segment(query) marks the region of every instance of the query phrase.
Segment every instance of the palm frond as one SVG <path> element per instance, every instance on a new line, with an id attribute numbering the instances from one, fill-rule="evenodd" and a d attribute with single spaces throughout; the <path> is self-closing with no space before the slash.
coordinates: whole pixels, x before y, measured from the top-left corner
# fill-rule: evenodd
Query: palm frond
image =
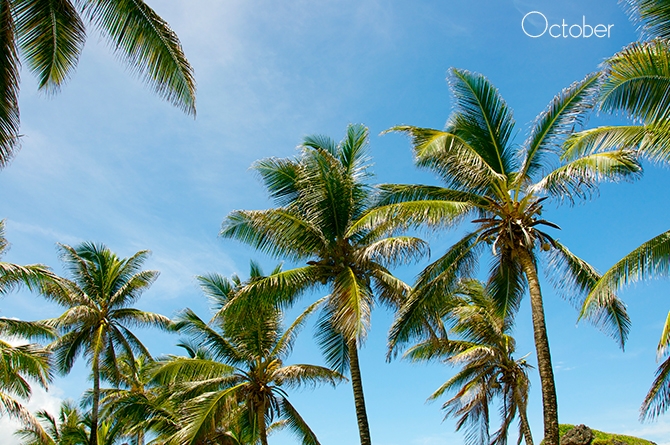
<path id="1" fill-rule="evenodd" d="M 84 14 L 109 38 L 112 48 L 126 60 L 131 71 L 144 78 L 160 96 L 189 114 L 195 115 L 195 82 L 193 70 L 183 53 L 178 37 L 165 21 L 142 0 L 94 0 L 83 3 Z"/>
<path id="2" fill-rule="evenodd" d="M 300 186 L 299 182 L 302 168 L 298 162 L 290 159 L 270 158 L 255 161 L 252 168 L 259 173 L 271 197 L 280 206 L 288 205 L 299 197 L 300 190 Z"/>
<path id="3" fill-rule="evenodd" d="M 467 192 L 476 192 L 486 190 L 497 181 L 504 181 L 504 176 L 488 163 L 488 159 L 475 147 L 455 133 L 411 126 L 396 126 L 385 132 L 401 132 L 407 134 L 411 138 L 417 166 L 430 169 L 439 175 L 448 188 L 453 188 Z"/>
<path id="4" fill-rule="evenodd" d="M 318 344 L 323 353 L 326 364 L 331 368 L 344 375 L 349 370 L 350 362 L 349 352 L 347 344 L 347 340 L 341 332 L 337 330 L 333 324 L 334 316 L 332 309 L 326 306 L 322 311 L 315 327 L 315 337 Z"/>
<path id="5" fill-rule="evenodd" d="M 665 2 L 650 0 L 625 0 L 624 3 L 631 20 L 639 25 L 644 33 L 651 37 L 670 38 L 670 8 Z"/>
<path id="6" fill-rule="evenodd" d="M 271 209 L 262 211 L 235 211 L 230 213 L 224 221 L 220 235 L 225 238 L 232 238 L 250 245 L 259 250 L 275 256 L 280 256 L 297 260 L 312 256 L 324 247 L 325 241 L 318 229 L 308 222 L 300 215 L 292 211 L 281 209 Z"/>
<path id="7" fill-rule="evenodd" d="M 559 242 L 556 242 L 550 258 L 550 268 L 553 272 L 553 280 L 557 288 L 564 291 L 575 304 L 582 307 L 580 317 L 586 318 L 605 333 L 615 339 L 623 349 L 631 326 L 631 322 L 626 310 L 626 305 L 613 293 L 614 287 L 601 292 L 597 300 L 592 300 L 591 296 L 600 282 L 601 276 L 594 268 L 571 252 Z"/>
<path id="8" fill-rule="evenodd" d="M 19 148 L 19 109 L 18 105 L 19 85 L 19 68 L 20 64 L 16 46 L 16 33 L 14 19 L 12 13 L 12 4 L 4 1 L 0 6 L 0 128 L 0 168 L 7 166 Z"/>
<path id="9" fill-rule="evenodd" d="M 593 73 L 588 75 L 582 81 L 576 82 L 566 88 L 553 98 L 546 109 L 537 117 L 530 134 L 524 144 L 525 150 L 525 158 L 522 163 L 522 167 L 516 180 L 519 186 L 524 182 L 529 181 L 545 164 L 544 156 L 548 153 L 557 152 L 563 139 L 572 134 L 576 125 L 582 125 L 587 114 L 594 106 L 595 94 L 600 74 Z"/>
<path id="10" fill-rule="evenodd" d="M 601 89 L 601 108 L 606 111 L 615 111 L 622 110 L 629 116 L 645 124 L 664 121 L 670 117 L 670 98 L 666 93 L 670 85 L 670 44 L 664 40 L 655 40 L 650 42 L 635 42 L 616 54 L 605 62 L 605 80 Z"/>
<path id="11" fill-rule="evenodd" d="M 314 432 L 309 427 L 305 421 L 289 401 L 284 397 L 281 402 L 281 409 L 286 421 L 286 427 L 290 429 L 303 445 L 321 445 Z"/>
<path id="12" fill-rule="evenodd" d="M 620 150 L 618 151 L 597 153 L 581 157 L 565 164 L 555 169 L 530 188 L 530 192 L 539 194 L 546 193 L 574 202 L 575 197 L 586 199 L 596 192 L 599 183 L 605 181 L 633 180 L 641 176 L 642 168 L 637 159 L 636 153 L 629 150 Z"/>
<path id="13" fill-rule="evenodd" d="M 68 0 L 24 0 L 15 3 L 16 25 L 19 44 L 31 70 L 38 77 L 39 88 L 48 92 L 57 92 L 70 75 L 77 63 L 85 42 L 85 27 L 78 13 L 72 3 Z"/>
<path id="14" fill-rule="evenodd" d="M 655 379 L 650 389 L 645 398 L 640 409 L 640 420 L 653 419 L 666 412 L 670 404 L 670 356 L 657 368 Z"/>
<path id="15" fill-rule="evenodd" d="M 270 356 L 279 357 L 284 357 L 288 355 L 292 349 L 293 345 L 300 330 L 304 325 L 308 318 L 311 315 L 326 302 L 327 297 L 323 297 L 307 307 L 285 331 L 277 341 L 276 344 L 270 352 Z"/>
<path id="16" fill-rule="evenodd" d="M 382 239 L 367 245 L 360 252 L 361 259 L 366 262 L 375 262 L 386 267 L 405 263 L 415 262 L 430 254 L 428 243 L 417 237 L 401 236 L 396 236 Z"/>
<path id="17" fill-rule="evenodd" d="M 341 382 L 347 380 L 345 376 L 338 372 L 321 366 L 302 364 L 288 365 L 281 368 L 275 372 L 274 377 L 281 385 L 290 388 L 295 388 L 305 386 L 315 386 L 324 383 L 328 383 L 334 387 Z"/>

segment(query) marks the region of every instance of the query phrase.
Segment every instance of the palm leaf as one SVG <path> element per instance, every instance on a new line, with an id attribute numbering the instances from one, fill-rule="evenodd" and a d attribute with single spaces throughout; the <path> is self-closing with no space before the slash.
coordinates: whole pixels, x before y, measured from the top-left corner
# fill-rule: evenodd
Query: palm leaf
<path id="1" fill-rule="evenodd" d="M 282 398 L 281 407 L 282 412 L 286 419 L 286 427 L 290 429 L 296 436 L 300 440 L 303 445 L 321 445 L 313 431 L 312 431 L 304 420 L 293 406 L 286 398 Z"/>
<path id="2" fill-rule="evenodd" d="M 601 93 L 601 108 L 606 111 L 622 110 L 630 116 L 646 124 L 665 121 L 670 117 L 670 98 L 666 93 L 670 85 L 670 47 L 667 41 L 661 40 L 655 40 L 650 42 L 636 42 L 625 48 L 607 61 L 605 65 L 605 81 L 602 86 Z"/>
<path id="3" fill-rule="evenodd" d="M 575 126 L 583 123 L 588 112 L 594 107 L 594 96 L 599 78 L 598 73 L 592 73 L 581 81 L 574 83 L 553 98 L 546 109 L 537 117 L 530 134 L 523 147 L 527 147 L 526 157 L 522 164 L 522 167 L 517 177 L 518 186 L 536 174 L 544 164 L 544 157 L 547 153 L 556 152 L 563 139 L 573 133 Z"/>
<path id="4" fill-rule="evenodd" d="M 166 22 L 141 0 L 90 0 L 83 4 L 84 15 L 110 39 L 110 43 L 114 50 L 126 60 L 131 70 L 145 79 L 160 96 L 190 114 L 195 115 L 195 81 L 192 68 L 184 56 L 179 39 Z"/>
<path id="5" fill-rule="evenodd" d="M 628 150 L 620 150 L 612 152 L 604 152 L 583 156 L 558 167 L 544 177 L 530 188 L 531 193 L 547 193 L 574 202 L 574 197 L 587 198 L 596 191 L 599 183 L 605 181 L 633 180 L 641 176 L 642 168 L 637 159 L 635 152 Z"/>
<path id="6" fill-rule="evenodd" d="M 14 20 L 12 14 L 12 4 L 6 1 L 0 4 L 0 121 L 0 168 L 7 166 L 19 147 L 19 111 L 18 104 L 19 82 L 19 62 L 16 45 Z"/>
<path id="7" fill-rule="evenodd" d="M 85 28 L 75 8 L 69 0 L 20 0 L 15 3 L 16 27 L 23 56 L 27 59 L 31 71 L 38 77 L 39 88 L 51 92 L 57 92 L 76 66 L 85 42 Z"/>
<path id="8" fill-rule="evenodd" d="M 583 302 L 580 318 L 584 317 L 617 341 L 623 349 L 630 329 L 631 322 L 626 310 L 626 306 L 614 293 L 613 288 L 600 292 L 598 300 L 593 300 L 591 296 L 600 282 L 601 276 L 594 268 L 571 252 L 559 242 L 555 242 L 550 262 L 550 269 L 554 272 L 553 280 L 556 286 L 567 294 L 571 296 L 573 302 L 579 305 L 584 295 L 588 295 Z"/>

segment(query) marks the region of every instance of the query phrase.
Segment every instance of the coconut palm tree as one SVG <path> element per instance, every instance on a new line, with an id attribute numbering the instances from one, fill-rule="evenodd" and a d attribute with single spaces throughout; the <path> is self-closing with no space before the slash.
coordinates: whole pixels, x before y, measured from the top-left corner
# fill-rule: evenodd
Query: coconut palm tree
<path id="1" fill-rule="evenodd" d="M 48 93 L 57 92 L 74 70 L 85 42 L 86 30 L 84 19 L 107 39 L 115 52 L 161 96 L 190 114 L 195 114 L 195 85 L 192 69 L 184 55 L 178 38 L 165 21 L 142 0 L 129 1 L 89 0 L 76 1 L 68 0 L 45 1 L 41 0 L 16 0 L 3 2 L 0 7 L 0 168 L 6 166 L 17 150 L 19 138 L 19 108 L 18 104 L 20 60 L 26 62 L 30 70 L 38 79 L 40 89 Z"/>
<path id="2" fill-rule="evenodd" d="M 189 340 L 182 343 L 190 352 L 190 357 L 171 357 L 161 363 L 155 374 L 154 380 L 161 385 L 168 385 L 175 398 L 185 400 L 182 422 L 183 426 L 176 435 L 176 444 L 195 444 L 217 432 L 238 438 L 241 443 L 259 443 L 267 445 L 268 425 L 278 418 L 297 435 L 305 445 L 315 445 L 319 443 L 315 435 L 288 399 L 286 389 L 322 383 L 336 384 L 344 378 L 340 373 L 324 367 L 304 364 L 285 365 L 284 361 L 291 351 L 296 335 L 308 316 L 317 308 L 320 302 L 312 305 L 285 330 L 281 327 L 282 312 L 274 306 L 237 301 L 237 309 L 233 312 L 222 308 L 243 284 L 236 276 L 229 280 L 217 274 L 198 277 L 206 294 L 215 300 L 216 315 L 208 324 L 187 308 L 176 321 L 176 329 L 189 336 Z M 252 272 L 249 282 L 263 278 L 259 267 L 252 263 Z"/>
<path id="3" fill-rule="evenodd" d="M 456 394 L 441 407 L 447 412 L 446 416 L 458 417 L 457 429 L 466 428 L 466 443 L 481 445 L 505 445 L 510 427 L 514 419 L 519 416 L 519 435 L 524 438 L 527 445 L 533 445 L 532 435 L 526 414 L 530 382 L 527 374 L 530 366 L 524 358 L 517 359 L 513 357 L 516 343 L 511 333 L 515 321 L 511 312 L 501 315 L 495 300 L 489 295 L 481 282 L 473 280 L 463 280 L 450 298 L 449 304 L 438 317 L 440 326 L 434 330 L 436 334 L 410 348 L 404 356 L 414 361 L 441 360 L 454 367 L 460 367 L 459 371 L 430 396 L 429 400 L 436 400 L 448 391 Z M 500 426 L 492 440 L 489 433 L 490 405 L 497 398 L 502 404 Z M 450 329 L 442 323 L 452 324 Z"/>
<path id="4" fill-rule="evenodd" d="M 462 278 L 472 276 L 479 259 L 488 250 L 494 258 L 487 285 L 488 291 L 496 301 L 502 314 L 516 311 L 525 292 L 529 291 L 539 374 L 542 386 L 545 444 L 558 445 L 558 419 L 556 395 L 537 264 L 542 253 L 547 253 L 555 264 L 554 270 L 562 272 L 561 283 L 578 291 L 588 291 L 599 277 L 596 271 L 548 234 L 544 228 L 558 228 L 555 224 L 542 218 L 543 203 L 549 196 L 570 199 L 585 197 L 602 180 L 614 180 L 634 176 L 641 170 L 632 153 L 626 151 L 585 156 L 550 168 L 560 143 L 581 120 L 590 107 L 590 100 L 597 82 L 597 75 L 591 75 L 562 91 L 537 118 L 528 136 L 519 149 L 513 142 L 514 122 L 511 111 L 493 85 L 482 75 L 458 69 L 450 69 L 449 80 L 455 100 L 455 108 L 443 131 L 409 126 L 399 126 L 389 130 L 405 133 L 411 137 L 417 165 L 434 171 L 447 187 L 420 185 L 387 185 L 376 208 L 358 221 L 353 229 L 373 227 L 386 220 L 387 228 L 425 224 L 432 226 L 455 226 L 470 216 L 473 229 L 419 275 L 414 291 L 399 313 L 390 333 L 391 348 L 396 347 L 425 332 L 424 314 L 440 307 Z M 609 326 L 620 342 L 624 342 L 629 322 L 622 304 L 613 296 L 609 305 L 596 314 L 595 318 Z"/>
<path id="5" fill-rule="evenodd" d="M 370 314 L 376 300 L 396 309 L 408 293 L 409 287 L 390 273 L 387 267 L 421 257 L 427 251 L 427 244 L 418 238 L 404 236 L 386 237 L 385 230 L 388 221 L 373 222 L 366 227 L 357 227 L 357 222 L 372 205 L 374 189 L 365 181 L 370 177 L 367 155 L 368 129 L 361 125 L 349 125 L 345 138 L 339 144 L 324 136 L 311 136 L 304 139 L 299 156 L 295 159 L 268 158 L 256 162 L 253 167 L 260 175 L 269 193 L 278 207 L 265 210 L 240 210 L 232 212 L 223 222 L 221 236 L 242 241 L 260 250 L 286 259 L 306 262 L 305 266 L 275 274 L 245 287 L 259 299 L 273 300 L 284 306 L 290 306 L 307 290 L 319 286 L 327 286 L 329 293 L 319 321 L 317 339 L 324 350 L 328 366 L 343 373 L 350 370 L 361 445 L 370 445 L 371 441 L 357 350 L 365 339 L 370 323 Z"/>
<path id="6" fill-rule="evenodd" d="M 84 413 L 70 400 L 61 402 L 58 419 L 45 410 L 39 411 L 36 415 L 40 422 L 19 430 L 14 434 L 21 438 L 21 445 L 85 445 L 89 443 L 91 420 L 89 413 Z M 122 429 L 117 419 L 110 418 L 101 422 L 97 430 L 97 444 L 102 445 L 116 445 L 120 443 Z"/>
<path id="7" fill-rule="evenodd" d="M 599 109 L 607 113 L 622 112 L 633 120 L 631 124 L 616 126 L 601 126 L 574 134 L 566 141 L 564 158 L 569 160 L 586 154 L 634 150 L 638 155 L 655 163 L 670 164 L 670 73 L 670 10 L 665 2 L 654 0 L 628 0 L 630 17 L 639 23 L 645 36 L 653 39 L 633 43 L 604 62 L 603 70 L 604 80 L 599 96 Z M 670 230 L 647 241 L 625 256 L 604 273 L 602 277 L 586 299 L 582 308 L 582 314 L 587 315 L 607 303 L 610 292 L 637 281 L 654 277 L 668 276 L 670 271 Z M 641 419 L 652 418 L 666 411 L 670 404 L 670 356 L 667 348 L 670 343 L 670 311 L 657 349 L 658 357 L 667 356 L 657 370 L 656 377 L 641 407 Z"/>
<path id="8" fill-rule="evenodd" d="M 85 416 L 75 405 L 71 400 L 62 401 L 59 411 L 58 418 L 55 417 L 46 410 L 42 410 L 35 414 L 39 422 L 16 431 L 15 435 L 19 437 L 22 445 L 87 445 L 89 434 L 85 422 Z"/>
<path id="9" fill-rule="evenodd" d="M 150 356 L 149 352 L 138 338 L 131 332 L 130 327 L 155 327 L 166 330 L 170 325 L 170 320 L 164 316 L 130 307 L 158 276 L 158 271 L 145 271 L 141 269 L 149 251 L 140 251 L 128 258 L 120 258 L 105 246 L 87 242 L 75 247 L 60 245 L 61 257 L 70 275 L 69 279 L 63 278 L 57 283 L 41 286 L 44 296 L 67 309 L 60 317 L 47 321 L 56 327 L 61 335 L 51 346 L 55 357 L 55 366 L 61 373 L 68 373 L 79 355 L 83 355 L 91 366 L 93 383 L 89 444 L 96 445 L 98 436 L 101 369 L 105 370 L 105 376 L 113 382 L 119 381 L 121 373 L 118 358 L 121 353 L 133 357 L 138 353 Z"/>

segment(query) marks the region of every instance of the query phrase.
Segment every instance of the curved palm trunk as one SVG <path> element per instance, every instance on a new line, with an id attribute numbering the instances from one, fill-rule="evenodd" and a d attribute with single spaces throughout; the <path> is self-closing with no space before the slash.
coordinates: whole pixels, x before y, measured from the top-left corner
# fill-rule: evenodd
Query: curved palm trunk
<path id="1" fill-rule="evenodd" d="M 365 403 L 361 376 L 356 341 L 354 340 L 347 341 L 350 365 L 350 369 L 355 405 L 361 445 L 371 445 L 371 441 L 368 420 Z"/>
<path id="2" fill-rule="evenodd" d="M 544 431 L 544 445 L 559 445 L 558 411 L 555 384 L 551 359 L 541 292 L 536 266 L 528 251 L 520 248 L 518 258 L 528 281 L 533 325 L 534 338 L 536 349 L 539 373 L 541 382 L 543 405 Z"/>
<path id="3" fill-rule="evenodd" d="M 527 417 L 525 409 L 519 411 L 520 422 L 521 426 L 521 432 L 525 441 L 526 445 L 534 445 L 534 444 L 530 427 Z"/>
<path id="4" fill-rule="evenodd" d="M 93 399 L 91 411 L 91 423 L 90 430 L 89 445 L 98 445 L 98 417 L 99 405 L 100 387 L 99 364 L 99 359 L 96 353 L 94 356 L 92 365 L 93 377 Z"/>

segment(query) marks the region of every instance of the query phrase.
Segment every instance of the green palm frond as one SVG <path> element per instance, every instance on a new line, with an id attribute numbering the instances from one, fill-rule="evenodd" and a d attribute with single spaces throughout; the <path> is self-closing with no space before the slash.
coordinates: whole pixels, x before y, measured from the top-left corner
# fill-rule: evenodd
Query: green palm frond
<path id="1" fill-rule="evenodd" d="M 670 345 L 670 312 L 669 312 L 665 322 L 657 350 L 658 358 L 666 354 Z"/>
<path id="2" fill-rule="evenodd" d="M 289 204 L 299 196 L 299 182 L 301 178 L 301 165 L 295 161 L 290 159 L 270 158 L 255 161 L 252 168 L 259 173 L 271 197 L 278 205 L 283 206 Z"/>
<path id="3" fill-rule="evenodd" d="M 498 254 L 497 261 L 493 262 L 487 284 L 487 291 L 496 303 L 500 315 L 504 317 L 514 317 L 520 307 L 521 301 L 527 289 L 527 281 L 523 271 L 519 263 L 510 257 L 510 251 L 504 250 Z"/>
<path id="4" fill-rule="evenodd" d="M 94 25 L 107 35 L 114 50 L 125 59 L 133 72 L 138 74 L 146 80 L 160 96 L 190 114 L 195 115 L 195 81 L 192 68 L 184 56 L 178 37 L 165 21 L 160 17 L 143 0 L 95 0 L 86 2 L 83 6 L 84 13 Z"/>
<path id="5" fill-rule="evenodd" d="M 625 0 L 624 3 L 628 10 L 631 20 L 638 23 L 641 27 L 643 32 L 648 35 L 654 37 L 666 38 L 670 37 L 670 6 L 666 3 L 662 1 L 646 0 Z"/>
<path id="6" fill-rule="evenodd" d="M 470 192 L 485 190 L 494 182 L 504 180 L 504 176 L 499 173 L 478 150 L 457 134 L 446 131 L 440 131 L 431 129 L 407 126 L 395 126 L 385 132 L 401 132 L 407 134 L 411 138 L 417 166 L 435 171 L 445 182 L 448 188 L 453 188 Z"/>
<path id="7" fill-rule="evenodd" d="M 23 56 L 27 59 L 28 65 L 39 81 L 39 88 L 48 92 L 57 92 L 76 66 L 85 42 L 85 27 L 74 5 L 68 0 L 22 0 L 15 2 L 16 30 Z"/>
<path id="8" fill-rule="evenodd" d="M 283 398 L 281 402 L 281 408 L 286 417 L 286 427 L 296 435 L 303 445 L 321 445 L 314 432 L 309 427 L 303 418 L 299 414 L 295 408 L 287 399 Z"/>
<path id="9" fill-rule="evenodd" d="M 19 109 L 18 105 L 19 85 L 19 68 L 20 64 L 17 51 L 14 19 L 12 15 L 12 6 L 10 2 L 3 2 L 0 6 L 0 123 L 0 168 L 7 166 L 19 148 Z"/>
<path id="10" fill-rule="evenodd" d="M 462 136 L 477 151 L 485 162 L 499 175 L 507 176 L 513 169 L 512 153 L 509 144 L 514 128 L 514 121 L 511 112 L 497 90 L 488 80 L 485 76 L 467 71 L 450 68 L 449 84 L 456 99 L 455 112 L 447 123 L 447 131 Z"/>
<path id="11" fill-rule="evenodd" d="M 631 326 L 631 322 L 626 310 L 626 306 L 615 294 L 612 287 L 602 292 L 597 300 L 593 300 L 591 296 L 602 277 L 594 268 L 571 252 L 559 242 L 555 242 L 550 259 L 550 268 L 553 272 L 553 280 L 556 286 L 564 292 L 572 302 L 581 307 L 580 318 L 584 317 L 608 335 L 615 339 L 623 349 Z"/>
<path id="12" fill-rule="evenodd" d="M 646 124 L 665 121 L 669 118 L 670 99 L 665 93 L 670 86 L 670 44 L 664 40 L 656 40 L 648 42 L 635 42 L 616 54 L 605 62 L 605 80 L 601 89 L 601 108 L 606 111 L 623 111 L 637 120 Z"/>
<path id="13" fill-rule="evenodd" d="M 401 229 L 408 229 L 423 225 L 433 228 L 443 227 L 452 225 L 461 220 L 473 210 L 474 206 L 468 202 L 460 202 L 432 200 L 424 201 L 409 201 L 375 207 L 367 212 L 350 227 L 347 236 L 352 237 L 362 231 L 370 231 L 374 234 L 366 238 L 376 239 L 380 236 L 395 232 Z"/>
<path id="14" fill-rule="evenodd" d="M 411 291 L 411 287 L 403 281 L 393 276 L 390 272 L 380 265 L 376 265 L 370 272 L 372 278 L 374 283 L 373 287 L 376 295 L 381 303 L 396 310 L 400 308 L 403 303 L 408 299 Z"/>
<path id="15" fill-rule="evenodd" d="M 270 356 L 275 356 L 281 358 L 286 357 L 291 351 L 295 342 L 297 335 L 302 328 L 309 317 L 326 302 L 327 297 L 323 297 L 312 304 L 305 309 L 284 332 L 278 340 L 270 352 Z"/>
<path id="16" fill-rule="evenodd" d="M 328 301 L 328 305 L 332 308 L 334 316 L 334 324 L 337 325 L 339 330 L 346 339 L 356 339 L 361 342 L 366 336 L 370 322 L 371 310 L 374 303 L 372 291 L 367 283 L 362 280 L 351 267 L 346 267 L 334 278 L 333 291 Z"/>
<path id="17" fill-rule="evenodd" d="M 640 411 L 640 419 L 643 420 L 656 418 L 667 410 L 670 405 L 670 356 L 657 368 L 656 377 L 642 404 Z"/>
<path id="18" fill-rule="evenodd" d="M 275 256 L 281 256 L 291 259 L 303 259 L 313 255 L 324 247 L 325 241 L 318 229 L 296 212 L 280 209 L 271 209 L 263 211 L 235 211 L 229 214 L 223 224 L 220 235 L 225 238 L 233 238 L 250 245 L 259 250 Z"/>
<path id="19" fill-rule="evenodd" d="M 555 153 L 563 140 L 574 132 L 575 125 L 582 125 L 587 114 L 594 106 L 594 97 L 600 74 L 592 73 L 581 81 L 574 83 L 553 98 L 546 110 L 538 116 L 530 134 L 524 145 L 527 149 L 523 163 L 516 180 L 519 187 L 540 171 L 545 166 L 544 157 L 547 153 Z"/>
<path id="20" fill-rule="evenodd" d="M 9 336 L 17 336 L 26 339 L 46 339 L 51 340 L 56 337 L 56 332 L 54 328 L 45 323 L 40 321 L 34 322 L 12 319 L 0 317 L 0 335 L 4 337 Z"/>
<path id="21" fill-rule="evenodd" d="M 413 339 L 426 334 L 430 317 L 441 316 L 450 309 L 454 293 L 458 288 L 460 279 L 472 276 L 477 264 L 477 257 L 484 244 L 478 242 L 478 233 L 471 233 L 453 246 L 440 258 L 431 264 L 420 274 L 407 302 L 398 312 L 389 332 L 389 357 L 397 353 L 397 348 Z"/>
<path id="22" fill-rule="evenodd" d="M 331 368 L 342 374 L 348 373 L 350 366 L 350 357 L 346 338 L 333 324 L 335 316 L 332 309 L 326 306 L 322 311 L 315 328 L 315 339 L 323 354 L 326 364 Z"/>
<path id="23" fill-rule="evenodd" d="M 532 193 L 547 193 L 573 202 L 575 197 L 587 198 L 596 191 L 599 183 L 606 181 L 634 180 L 641 176 L 642 168 L 637 159 L 636 152 L 629 150 L 620 150 L 616 151 L 596 153 L 581 157 L 565 164 L 555 169 L 531 187 Z"/>

